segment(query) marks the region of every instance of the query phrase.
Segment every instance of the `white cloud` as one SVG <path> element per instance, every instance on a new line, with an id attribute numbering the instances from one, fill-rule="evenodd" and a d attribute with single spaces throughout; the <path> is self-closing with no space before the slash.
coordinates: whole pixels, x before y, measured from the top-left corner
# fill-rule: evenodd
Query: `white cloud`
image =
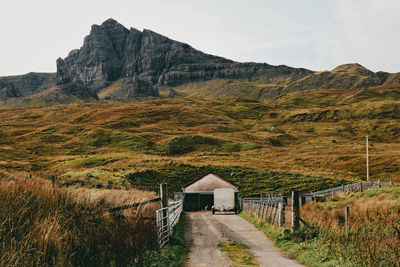
<path id="1" fill-rule="evenodd" d="M 385 70 L 383 71 L 400 72 L 400 53 L 398 53 L 400 45 L 400 35 L 398 31 L 400 24 L 400 16 L 398 15 L 400 8 L 400 1 L 396 0 L 342 0 L 337 2 L 335 13 L 335 21 L 332 29 L 326 29 L 332 33 L 329 38 L 320 40 L 317 44 L 318 55 L 315 62 L 319 67 L 326 66 L 331 68 L 337 65 L 347 63 L 357 62 L 374 71 Z"/>

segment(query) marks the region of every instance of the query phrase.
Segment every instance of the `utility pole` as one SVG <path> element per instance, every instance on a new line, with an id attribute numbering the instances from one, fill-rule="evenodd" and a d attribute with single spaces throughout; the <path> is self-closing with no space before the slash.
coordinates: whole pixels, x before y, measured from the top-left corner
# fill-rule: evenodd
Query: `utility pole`
<path id="1" fill-rule="evenodd" d="M 366 136 L 366 167 L 367 181 L 369 181 L 369 157 L 368 152 L 369 154 L 368 143 L 368 133 Z"/>

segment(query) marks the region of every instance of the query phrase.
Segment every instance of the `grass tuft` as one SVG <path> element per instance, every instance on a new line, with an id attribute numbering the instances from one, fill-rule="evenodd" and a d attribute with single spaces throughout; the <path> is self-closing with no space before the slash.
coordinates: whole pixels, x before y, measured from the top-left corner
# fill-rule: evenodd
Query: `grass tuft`
<path id="1" fill-rule="evenodd" d="M 233 262 L 233 266 L 260 266 L 260 265 L 256 263 L 254 254 L 248 251 L 249 247 L 246 245 L 241 243 L 235 242 L 223 242 L 218 245 L 221 251 L 226 252 L 229 259 Z"/>

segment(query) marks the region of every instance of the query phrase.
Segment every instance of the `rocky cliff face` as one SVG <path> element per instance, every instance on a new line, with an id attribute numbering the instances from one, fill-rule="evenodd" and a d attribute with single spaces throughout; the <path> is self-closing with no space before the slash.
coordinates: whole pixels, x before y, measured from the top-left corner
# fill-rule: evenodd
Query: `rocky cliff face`
<path id="1" fill-rule="evenodd" d="M 13 98 L 20 97 L 21 95 L 21 93 L 16 89 L 12 83 L 7 83 L 1 80 L 0 81 L 0 98 L 1 100 L 5 100 L 9 98 Z"/>
<path id="2" fill-rule="evenodd" d="M 4 100 L 9 98 L 24 97 L 33 95 L 42 91 L 54 85 L 55 73 L 27 73 L 29 74 L 14 76 L 0 77 L 0 99 Z"/>
<path id="3" fill-rule="evenodd" d="M 90 34 L 85 38 L 83 46 L 78 50 L 74 50 L 64 59 L 57 59 L 57 80 L 59 85 L 72 82 L 87 88 L 91 92 L 98 93 L 112 84 L 115 80 L 124 79 L 118 88 L 109 88 L 108 92 L 102 95 L 107 99 L 116 99 L 149 96 L 158 97 L 158 89 L 170 86 L 175 86 L 189 82 L 204 81 L 217 78 L 257 80 L 266 77 L 270 79 L 283 79 L 290 76 L 296 79 L 303 77 L 312 72 L 304 69 L 297 69 L 284 66 L 272 66 L 267 64 L 245 63 L 236 63 L 227 59 L 206 54 L 193 48 L 187 44 L 175 41 L 149 30 L 139 31 L 133 28 L 129 30 L 114 20 L 110 19 L 99 26 L 93 25 Z"/>

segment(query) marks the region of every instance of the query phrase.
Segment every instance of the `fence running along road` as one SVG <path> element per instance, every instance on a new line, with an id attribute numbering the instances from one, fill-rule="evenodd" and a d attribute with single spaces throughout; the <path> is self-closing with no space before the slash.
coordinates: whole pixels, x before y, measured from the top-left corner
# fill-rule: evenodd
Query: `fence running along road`
<path id="1" fill-rule="evenodd" d="M 297 225 L 299 220 L 306 224 L 298 215 L 294 210 L 294 206 L 298 208 L 305 203 L 315 200 L 316 197 L 328 197 L 343 192 L 353 192 L 376 187 L 380 187 L 380 182 L 366 182 L 344 185 L 328 189 L 305 194 L 301 196 L 294 197 L 299 200 L 293 207 L 292 196 L 283 196 L 269 193 L 268 195 L 260 197 L 244 198 L 242 200 L 243 211 L 248 214 L 255 216 L 276 226 L 283 227 L 291 226 L 294 227 L 294 221 L 297 220 Z M 390 181 L 390 186 L 393 184 Z"/>
<path id="2" fill-rule="evenodd" d="M 245 213 L 250 214 L 279 227 L 285 227 L 287 222 L 290 222 L 290 217 L 293 212 L 286 210 L 286 205 L 282 202 L 277 203 L 269 201 L 270 202 L 264 201 L 250 201 L 243 203 L 243 210 Z"/>
<path id="3" fill-rule="evenodd" d="M 117 207 L 111 208 L 107 211 L 109 212 L 113 212 L 126 209 L 137 207 L 142 205 L 146 205 L 147 204 L 161 201 L 161 198 L 156 198 L 152 199 L 137 203 L 129 204 Z"/>
<path id="4" fill-rule="evenodd" d="M 345 185 L 340 186 L 324 190 L 314 192 L 303 195 L 303 196 L 308 197 L 317 197 L 315 196 L 325 197 L 332 196 L 339 193 L 344 192 L 348 192 L 366 189 L 377 187 L 379 187 L 379 181 L 377 182 L 364 182 L 356 183 Z"/>
<path id="5" fill-rule="evenodd" d="M 380 181 L 376 182 L 362 182 L 345 185 L 343 185 L 336 187 L 324 190 L 308 193 L 300 196 L 300 200 L 302 205 L 308 202 L 314 201 L 316 197 L 328 197 L 343 192 L 353 192 L 376 187 L 380 187 Z M 284 196 L 280 194 L 274 193 L 269 192 L 264 195 L 259 197 L 243 198 L 241 204 L 253 202 L 251 201 L 260 202 L 273 203 L 277 204 L 282 202 L 286 205 L 289 205 L 291 202 L 291 196 Z"/>
<path id="6" fill-rule="evenodd" d="M 167 207 L 162 208 L 156 211 L 156 217 L 158 232 L 159 247 L 162 248 L 169 242 L 169 237 L 172 232 L 173 228 L 179 220 L 181 214 L 183 209 L 183 200 L 179 200 L 177 201 L 169 202 Z"/>

